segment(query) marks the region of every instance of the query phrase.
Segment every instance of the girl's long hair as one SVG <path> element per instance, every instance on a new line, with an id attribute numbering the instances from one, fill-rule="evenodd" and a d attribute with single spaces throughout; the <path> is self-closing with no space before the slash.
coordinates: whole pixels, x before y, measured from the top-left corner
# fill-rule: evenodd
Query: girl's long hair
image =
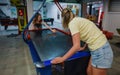
<path id="1" fill-rule="evenodd" d="M 36 13 L 35 18 L 33 20 L 33 24 L 36 24 L 38 21 L 38 17 L 42 15 L 40 13 Z M 41 19 L 39 22 L 41 25 L 42 20 L 42 16 Z"/>
<path id="2" fill-rule="evenodd" d="M 66 8 L 64 9 L 63 9 L 61 14 L 62 18 L 62 24 L 64 28 L 68 28 L 68 24 L 69 24 L 71 18 L 71 14 L 72 14 L 74 18 L 76 16 L 72 13 L 71 9 L 67 8 Z"/>

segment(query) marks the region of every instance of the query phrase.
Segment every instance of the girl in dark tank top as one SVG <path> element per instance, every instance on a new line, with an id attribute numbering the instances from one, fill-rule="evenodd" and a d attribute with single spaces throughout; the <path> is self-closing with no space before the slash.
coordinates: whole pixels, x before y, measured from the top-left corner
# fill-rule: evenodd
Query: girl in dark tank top
<path id="1" fill-rule="evenodd" d="M 35 18 L 34 18 L 32 23 L 30 27 L 29 26 L 30 30 L 35 30 L 42 29 L 42 25 L 44 25 L 53 32 L 56 32 L 56 30 L 51 28 L 51 27 L 47 25 L 43 20 L 42 22 L 42 18 L 40 13 L 36 13 Z"/>

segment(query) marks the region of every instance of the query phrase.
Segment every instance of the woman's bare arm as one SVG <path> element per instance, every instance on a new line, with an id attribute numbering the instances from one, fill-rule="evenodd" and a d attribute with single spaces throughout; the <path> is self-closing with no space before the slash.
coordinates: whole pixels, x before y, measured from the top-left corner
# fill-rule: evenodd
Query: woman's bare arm
<path id="1" fill-rule="evenodd" d="M 52 64 L 56 64 L 61 63 L 68 59 L 69 58 L 78 51 L 81 51 L 79 50 L 84 48 L 81 48 L 80 43 L 80 35 L 81 34 L 77 33 L 72 36 L 73 44 L 73 45 L 69 51 L 62 57 L 57 57 L 51 61 Z"/>
<path id="2" fill-rule="evenodd" d="M 57 31 L 53 29 L 43 21 L 42 24 L 44 25 L 53 32 L 55 32 Z"/>

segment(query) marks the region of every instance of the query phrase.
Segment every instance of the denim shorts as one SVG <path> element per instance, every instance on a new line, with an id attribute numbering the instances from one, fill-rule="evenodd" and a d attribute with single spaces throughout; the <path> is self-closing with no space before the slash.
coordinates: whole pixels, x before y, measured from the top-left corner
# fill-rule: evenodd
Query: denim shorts
<path id="1" fill-rule="evenodd" d="M 94 51 L 91 51 L 91 54 L 92 66 L 98 68 L 111 68 L 112 63 L 113 59 L 113 53 L 110 45 L 108 41 L 106 44 L 105 44 L 100 48 Z"/>

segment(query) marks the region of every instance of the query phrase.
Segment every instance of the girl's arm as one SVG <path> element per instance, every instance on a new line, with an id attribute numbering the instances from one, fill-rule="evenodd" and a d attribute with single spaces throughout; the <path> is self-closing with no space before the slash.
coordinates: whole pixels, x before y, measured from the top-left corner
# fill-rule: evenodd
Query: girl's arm
<path id="1" fill-rule="evenodd" d="M 48 28 L 53 32 L 57 32 L 54 30 L 43 21 L 42 20 L 42 24 L 46 26 Z"/>
<path id="2" fill-rule="evenodd" d="M 58 57 L 52 60 L 51 63 L 54 64 L 61 63 L 68 59 L 69 58 L 78 51 L 80 51 L 80 49 L 85 49 L 81 47 L 80 44 L 80 34 L 78 33 L 74 34 L 72 37 L 73 45 L 71 49 L 62 57 Z"/>
<path id="3" fill-rule="evenodd" d="M 80 42 L 80 36 L 79 32 L 77 33 L 72 36 L 73 45 L 71 49 L 62 57 L 64 61 L 66 60 L 74 54 L 80 49 L 81 49 Z"/>

